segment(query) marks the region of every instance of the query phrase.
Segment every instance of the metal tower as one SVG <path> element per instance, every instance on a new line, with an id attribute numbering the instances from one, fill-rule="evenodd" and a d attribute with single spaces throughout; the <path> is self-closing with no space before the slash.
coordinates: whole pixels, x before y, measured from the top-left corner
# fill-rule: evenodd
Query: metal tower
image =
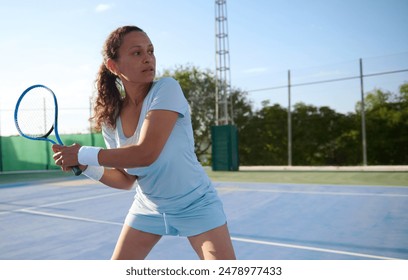
<path id="1" fill-rule="evenodd" d="M 232 105 L 228 106 L 229 104 L 228 100 L 230 96 L 231 87 L 230 82 L 230 65 L 229 46 L 228 33 L 227 10 L 226 0 L 215 0 L 215 18 L 216 50 L 216 72 L 215 115 L 215 119 L 216 125 L 227 125 L 233 123 L 232 116 Z M 229 113 L 229 108 L 231 112 Z"/>

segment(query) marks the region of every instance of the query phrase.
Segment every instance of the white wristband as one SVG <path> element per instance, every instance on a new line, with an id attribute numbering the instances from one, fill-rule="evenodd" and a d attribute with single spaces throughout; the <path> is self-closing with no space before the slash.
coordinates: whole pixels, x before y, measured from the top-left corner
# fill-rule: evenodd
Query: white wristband
<path id="1" fill-rule="evenodd" d="M 79 151 L 78 154 L 78 162 L 82 165 L 100 166 L 100 165 L 98 161 L 98 155 L 99 151 L 103 148 L 98 147 L 86 146 L 82 146 Z"/>
<path id="2" fill-rule="evenodd" d="M 89 178 L 96 181 L 100 181 L 104 173 L 104 167 L 100 166 L 89 166 L 81 173 L 83 174 Z"/>

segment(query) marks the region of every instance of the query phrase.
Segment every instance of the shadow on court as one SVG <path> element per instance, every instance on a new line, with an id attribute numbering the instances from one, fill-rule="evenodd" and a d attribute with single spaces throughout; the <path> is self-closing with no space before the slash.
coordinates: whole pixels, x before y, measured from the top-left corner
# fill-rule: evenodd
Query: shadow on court
<path id="1" fill-rule="evenodd" d="M 238 259 L 257 260 L 282 260 L 403 259 L 408 259 L 408 187 L 308 185 L 253 183 L 217 182 L 216 187 L 224 203 L 231 234 Z M 51 259 L 59 260 L 76 259 L 109 259 L 121 229 L 121 226 L 133 199 L 134 191 L 123 191 L 110 189 L 87 179 L 64 178 L 60 181 L 42 181 L 31 183 L 0 185 L 0 259 L 18 260 Z M 198 259 L 186 238 L 172 237 L 163 237 L 147 258 L 165 260 Z"/>

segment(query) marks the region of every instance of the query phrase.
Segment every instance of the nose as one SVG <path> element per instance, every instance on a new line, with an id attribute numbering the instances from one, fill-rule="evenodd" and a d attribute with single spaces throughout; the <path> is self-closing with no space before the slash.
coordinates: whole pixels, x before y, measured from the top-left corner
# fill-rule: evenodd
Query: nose
<path id="1" fill-rule="evenodd" d="M 144 59 L 143 57 L 143 62 L 144 64 L 148 64 L 152 62 L 154 58 L 153 57 L 153 56 L 149 54 L 145 54 Z"/>

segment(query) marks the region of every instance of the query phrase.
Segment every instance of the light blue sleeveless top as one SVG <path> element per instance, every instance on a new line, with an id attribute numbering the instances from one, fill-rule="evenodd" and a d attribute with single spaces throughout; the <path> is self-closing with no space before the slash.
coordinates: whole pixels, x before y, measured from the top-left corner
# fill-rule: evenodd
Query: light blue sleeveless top
<path id="1" fill-rule="evenodd" d="M 112 148 L 121 147 L 137 143 L 143 122 L 147 113 L 152 110 L 168 110 L 177 112 L 179 116 L 173 130 L 157 160 L 149 166 L 137 168 L 130 168 L 125 170 L 130 174 L 138 176 L 135 199 L 130 212 L 143 214 L 156 213 L 176 213 L 186 210 L 196 201 L 202 197 L 208 192 L 215 192 L 214 188 L 204 169 L 199 162 L 194 151 L 194 140 L 189 105 L 178 82 L 174 78 L 166 77 L 154 82 L 143 103 L 138 125 L 134 135 L 128 138 L 123 133 L 121 122 L 118 116 L 115 129 L 103 126 L 102 131 L 107 147 Z"/>

